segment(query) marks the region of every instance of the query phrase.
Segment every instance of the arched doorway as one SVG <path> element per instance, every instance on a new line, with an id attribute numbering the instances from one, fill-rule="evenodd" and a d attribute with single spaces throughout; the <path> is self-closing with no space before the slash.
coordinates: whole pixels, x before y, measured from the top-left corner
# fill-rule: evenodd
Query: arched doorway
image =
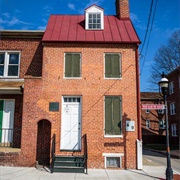
<path id="1" fill-rule="evenodd" d="M 51 133 L 51 123 L 47 120 L 43 119 L 45 120 L 40 120 L 38 123 L 37 141 L 37 146 L 36 161 L 37 161 L 39 165 L 49 165 L 50 163 L 50 149 Z"/>

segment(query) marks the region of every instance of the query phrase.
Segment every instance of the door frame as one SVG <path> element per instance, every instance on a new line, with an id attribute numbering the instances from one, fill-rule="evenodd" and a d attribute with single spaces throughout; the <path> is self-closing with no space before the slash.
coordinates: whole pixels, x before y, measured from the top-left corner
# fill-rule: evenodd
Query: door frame
<path id="1" fill-rule="evenodd" d="M 78 103 L 79 105 L 79 112 L 78 125 L 79 123 L 78 132 L 78 136 L 79 148 L 77 150 L 75 149 L 63 149 L 62 146 L 62 142 L 61 138 L 60 139 L 60 150 L 62 151 L 81 151 L 81 144 L 82 128 L 82 96 L 76 96 L 68 95 L 70 96 L 65 95 L 67 96 L 62 96 L 62 106 L 61 111 L 62 109 L 61 118 L 61 130 L 60 137 L 61 137 L 62 135 L 63 129 L 63 108 L 64 104 L 72 103 L 73 105 L 73 103 L 76 104 Z M 64 102 L 64 98 L 80 98 L 80 102 Z"/>

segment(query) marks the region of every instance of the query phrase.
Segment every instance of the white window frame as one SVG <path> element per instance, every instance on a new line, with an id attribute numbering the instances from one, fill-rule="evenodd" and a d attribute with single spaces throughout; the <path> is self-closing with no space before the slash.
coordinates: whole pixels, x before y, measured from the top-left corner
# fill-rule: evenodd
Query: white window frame
<path id="1" fill-rule="evenodd" d="M 122 153 L 103 153 L 102 155 L 104 158 L 104 164 L 105 162 L 104 167 L 107 168 L 107 157 L 108 157 L 112 158 L 110 157 L 114 158 L 112 157 L 120 158 L 120 167 L 118 168 L 122 168 L 122 156 L 124 156 L 124 154 Z"/>
<path id="2" fill-rule="evenodd" d="M 176 113 L 176 109 L 175 102 L 171 103 L 170 104 L 170 115 L 175 115 Z"/>
<path id="3" fill-rule="evenodd" d="M 174 82 L 172 80 L 169 84 L 169 91 L 170 95 L 174 93 Z"/>
<path id="4" fill-rule="evenodd" d="M 21 55 L 20 51 L 0 51 L 0 53 L 5 55 L 4 60 L 4 72 L 3 76 L 0 76 L 2 78 L 18 78 L 19 77 L 20 67 L 20 55 Z M 17 63 L 18 69 L 18 75 L 16 76 L 8 76 L 9 61 L 9 55 L 12 54 L 18 54 L 19 55 L 18 64 Z"/>
<path id="5" fill-rule="evenodd" d="M 95 5 L 92 6 L 85 10 L 85 29 L 88 30 L 103 30 L 104 28 L 104 10 Z M 89 28 L 89 15 L 92 14 L 100 14 L 100 28 Z"/>
<path id="6" fill-rule="evenodd" d="M 158 114 L 164 114 L 164 109 L 158 109 Z"/>
<path id="7" fill-rule="evenodd" d="M 111 53 L 107 52 L 109 53 L 104 53 L 104 79 L 112 80 L 117 79 L 122 79 L 122 54 L 118 52 L 117 53 L 115 52 Z M 120 77 L 116 77 L 118 78 L 114 77 L 110 78 L 111 77 L 106 77 L 105 70 L 106 66 L 105 65 L 105 55 L 107 54 L 118 54 L 119 56 L 119 64 L 120 68 L 119 66 L 120 73 Z"/>
<path id="8" fill-rule="evenodd" d="M 166 123 L 164 119 L 161 119 L 158 121 L 162 121 L 163 125 L 164 126 L 160 127 L 160 122 L 159 123 L 159 129 L 165 129 L 166 125 Z"/>
<path id="9" fill-rule="evenodd" d="M 172 137 L 177 137 L 177 125 L 175 124 L 171 124 L 171 133 Z"/>
<path id="10" fill-rule="evenodd" d="M 146 120 L 146 128 L 150 129 L 151 125 L 150 127 L 150 120 Z"/>
<path id="11" fill-rule="evenodd" d="M 65 79 L 82 79 L 82 54 L 79 52 L 65 52 L 64 55 L 64 64 L 63 77 Z M 66 77 L 65 74 L 65 65 L 66 61 L 65 63 L 66 59 L 66 54 L 80 54 L 80 77 Z"/>

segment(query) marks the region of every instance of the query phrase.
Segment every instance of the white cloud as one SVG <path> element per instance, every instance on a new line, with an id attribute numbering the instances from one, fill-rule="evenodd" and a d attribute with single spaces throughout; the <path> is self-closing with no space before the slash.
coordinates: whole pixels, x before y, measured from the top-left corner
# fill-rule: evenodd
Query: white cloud
<path id="1" fill-rule="evenodd" d="M 45 30 L 46 28 L 46 26 L 40 26 L 39 25 L 38 30 Z"/>
<path id="2" fill-rule="evenodd" d="M 68 6 L 71 10 L 75 10 L 75 5 L 71 3 L 69 3 Z"/>

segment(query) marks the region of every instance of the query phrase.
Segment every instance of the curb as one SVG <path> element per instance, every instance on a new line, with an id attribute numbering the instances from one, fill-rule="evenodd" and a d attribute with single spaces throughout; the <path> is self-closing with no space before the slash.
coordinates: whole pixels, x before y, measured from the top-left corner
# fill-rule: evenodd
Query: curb
<path id="1" fill-rule="evenodd" d="M 144 148 L 144 150 L 148 150 L 154 152 L 160 153 L 161 154 L 166 155 L 166 152 L 156 150 L 147 148 Z M 171 150 L 170 153 L 171 158 L 180 159 L 180 155 L 175 155 L 171 153 Z"/>

